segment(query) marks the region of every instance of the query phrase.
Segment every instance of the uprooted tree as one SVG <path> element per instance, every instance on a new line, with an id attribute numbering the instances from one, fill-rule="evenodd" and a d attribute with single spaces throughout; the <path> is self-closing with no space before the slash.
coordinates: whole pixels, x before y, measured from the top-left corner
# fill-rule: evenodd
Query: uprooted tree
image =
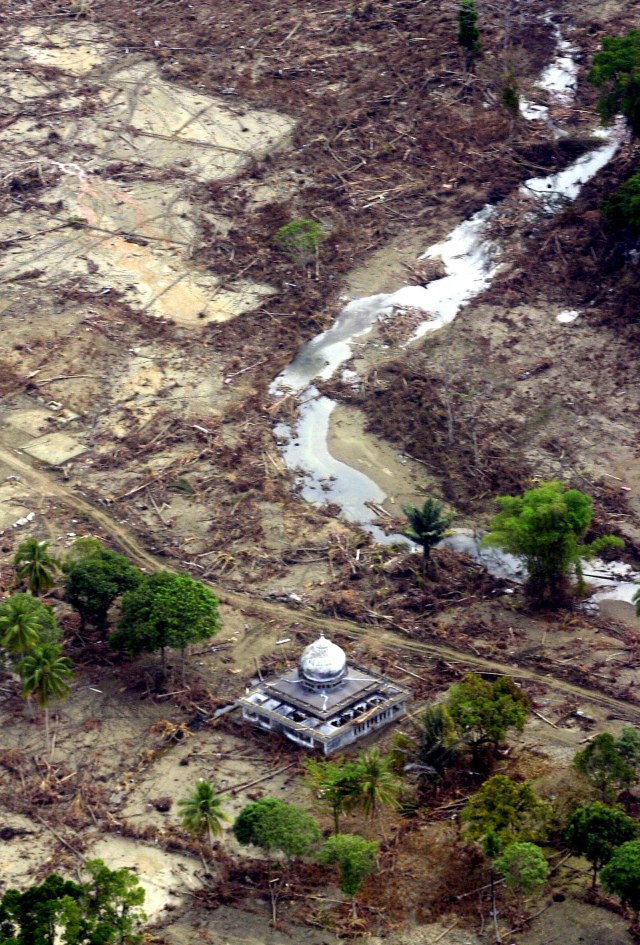
<path id="1" fill-rule="evenodd" d="M 576 489 L 568 489 L 561 481 L 550 481 L 528 490 L 521 496 L 503 496 L 498 498 L 499 511 L 491 521 L 489 531 L 483 540 L 485 545 L 492 545 L 524 558 L 528 573 L 525 587 L 530 598 L 536 605 L 556 608 L 568 603 L 570 578 L 574 572 L 582 585 L 582 560 L 590 558 L 605 549 L 623 547 L 622 539 L 614 536 L 603 536 L 586 545 L 583 540 L 592 520 L 592 499 Z"/>

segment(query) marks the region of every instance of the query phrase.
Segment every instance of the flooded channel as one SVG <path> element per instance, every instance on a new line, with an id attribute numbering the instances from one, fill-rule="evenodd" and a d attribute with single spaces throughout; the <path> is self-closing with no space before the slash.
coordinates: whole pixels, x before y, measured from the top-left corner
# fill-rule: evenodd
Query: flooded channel
<path id="1" fill-rule="evenodd" d="M 358 523 L 379 542 L 403 540 L 401 535 L 386 536 L 375 508 L 381 506 L 388 496 L 373 470 L 370 476 L 334 457 L 331 447 L 331 419 L 338 405 L 328 397 L 320 395 L 313 381 L 329 379 L 352 358 L 354 348 L 381 318 L 399 317 L 408 311 L 424 313 L 406 346 L 452 322 L 461 309 L 488 287 L 500 267 L 501 243 L 487 236 L 490 223 L 498 211 L 498 205 L 488 205 L 453 229 L 446 239 L 429 247 L 419 258 L 440 261 L 446 274 L 422 286 L 406 286 L 395 291 L 352 300 L 340 311 L 333 326 L 304 345 L 289 366 L 272 382 L 271 391 L 275 397 L 296 394 L 300 407 L 294 425 L 279 424 L 274 431 L 287 466 L 297 475 L 303 498 L 314 503 L 337 503 L 345 520 Z M 598 129 L 592 133 L 603 142 L 559 172 L 526 180 L 518 189 L 523 223 L 536 212 L 553 213 L 562 211 L 614 155 L 625 132 L 620 125 L 607 130 Z M 536 84 L 546 97 L 547 105 L 523 101 L 522 112 L 524 119 L 546 121 L 558 137 L 566 132 L 553 123 L 554 108 L 568 106 L 575 92 L 577 69 L 575 58 L 577 51 L 554 26 L 557 53 Z M 444 541 L 448 546 L 471 555 L 497 577 L 521 582 L 526 575 L 522 561 L 497 549 L 482 547 L 479 535 L 460 529 Z M 618 566 L 599 562 L 590 583 L 600 588 L 598 596 L 630 601 L 635 575 L 614 573 Z M 580 313 L 566 310 L 556 317 L 561 324 L 571 324 Z M 357 372 L 343 368 L 342 379 L 357 386 Z"/>

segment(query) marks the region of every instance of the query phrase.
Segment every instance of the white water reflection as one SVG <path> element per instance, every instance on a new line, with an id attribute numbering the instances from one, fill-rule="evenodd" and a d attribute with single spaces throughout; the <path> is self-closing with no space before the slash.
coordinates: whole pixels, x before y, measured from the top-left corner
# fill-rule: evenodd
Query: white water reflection
<path id="1" fill-rule="evenodd" d="M 494 547 L 486 547 L 482 545 L 482 534 L 470 529 L 453 529 L 437 546 L 447 548 L 457 552 L 466 554 L 484 567 L 494 577 L 521 583 L 526 579 L 527 573 L 525 565 L 521 558 Z"/>
<path id="2" fill-rule="evenodd" d="M 568 106 L 574 100 L 577 84 L 577 64 L 574 58 L 578 51 L 572 44 L 563 37 L 559 28 L 552 21 L 552 14 L 547 14 L 544 19 L 553 26 L 554 35 L 557 53 L 555 58 L 544 70 L 535 85 L 543 91 L 552 104 Z M 549 106 L 530 102 L 525 98 L 520 98 L 520 114 L 527 120 L 548 120 L 549 114 Z M 564 133 L 550 122 L 553 129 L 559 134 Z"/>
<path id="3" fill-rule="evenodd" d="M 387 536 L 376 522 L 377 514 L 366 503 L 383 503 L 387 494 L 364 474 L 332 457 L 327 445 L 330 416 L 337 405 L 334 401 L 319 394 L 316 388 L 310 386 L 305 393 L 307 398 L 300 408 L 294 432 L 285 424 L 278 424 L 274 432 L 280 443 L 281 453 L 290 470 L 313 470 L 313 475 L 304 477 L 301 482 L 301 495 L 307 501 L 318 504 L 332 502 L 339 505 L 343 516 L 349 521 L 362 524 L 380 544 L 408 540 L 399 535 Z"/>
<path id="4" fill-rule="evenodd" d="M 545 91 L 556 102 L 566 105 L 570 104 L 575 96 L 577 84 L 577 75 L 578 69 L 575 57 L 578 52 L 577 48 L 562 36 L 560 28 L 552 23 L 556 45 L 557 54 L 553 61 L 544 69 L 536 85 Z M 547 22 L 551 23 L 551 13 L 544 18 Z"/>
<path id="5" fill-rule="evenodd" d="M 622 126 L 617 125 L 611 130 L 607 131 L 607 140 L 602 146 L 578 158 L 563 170 L 555 174 L 532 178 L 524 182 L 521 188 L 522 193 L 542 200 L 546 208 L 553 211 L 576 199 L 585 183 L 592 179 L 599 170 L 607 164 L 617 150 L 624 132 Z"/>

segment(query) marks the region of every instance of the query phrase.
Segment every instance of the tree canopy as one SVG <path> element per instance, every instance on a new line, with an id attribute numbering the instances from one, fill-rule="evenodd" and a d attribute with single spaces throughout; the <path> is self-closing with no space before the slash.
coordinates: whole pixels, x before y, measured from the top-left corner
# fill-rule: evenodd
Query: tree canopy
<path id="1" fill-rule="evenodd" d="M 20 543 L 17 549 L 13 560 L 18 580 L 25 582 L 27 587 L 32 594 L 39 595 L 49 590 L 53 585 L 58 564 L 48 551 L 48 542 L 31 537 Z"/>
<path id="2" fill-rule="evenodd" d="M 351 808 L 360 808 L 366 816 L 371 818 L 383 807 L 397 807 L 397 798 L 400 788 L 398 779 L 392 770 L 393 760 L 391 755 L 382 756 L 378 748 L 371 748 L 362 752 L 357 758 L 358 777 L 350 804 Z"/>
<path id="3" fill-rule="evenodd" d="M 80 883 L 62 879 L 58 874 L 51 874 L 40 884 L 34 885 L 23 891 L 12 889 L 6 891 L 0 902 L 0 945 L 56 945 L 57 941 L 69 945 L 139 945 L 143 938 L 138 930 L 146 917 L 141 910 L 145 895 L 137 877 L 127 869 L 110 870 L 102 861 L 97 859 L 86 862 L 87 880 Z"/>
<path id="4" fill-rule="evenodd" d="M 634 839 L 637 835 L 637 828 L 634 820 L 621 811 L 610 807 L 599 801 L 577 809 L 570 818 L 564 832 L 565 841 L 574 853 L 585 857 L 592 865 L 592 888 L 596 886 L 598 870 L 610 860 L 616 848 L 625 842 Z"/>
<path id="5" fill-rule="evenodd" d="M 640 29 L 631 29 L 623 36 L 604 37 L 601 50 L 594 57 L 589 79 L 600 91 L 598 110 L 603 121 L 607 122 L 620 113 L 627 119 L 634 134 L 640 137 Z"/>
<path id="6" fill-rule="evenodd" d="M 503 875 L 506 886 L 519 897 L 531 894 L 544 885 L 549 874 L 549 865 L 540 847 L 530 842 L 515 842 L 506 847 L 502 854 L 495 862 L 495 869 Z"/>
<path id="7" fill-rule="evenodd" d="M 592 556 L 605 548 L 622 547 L 622 540 L 613 536 L 604 536 L 586 546 L 582 541 L 592 521 L 592 499 L 576 489 L 567 489 L 561 481 L 549 481 L 527 491 L 521 497 L 503 496 L 498 498 L 499 512 L 494 516 L 484 542 L 524 558 L 528 572 L 526 589 L 532 599 L 542 605 L 557 607 L 566 601 L 569 578 L 573 569 L 581 576 L 580 560 Z"/>
<path id="8" fill-rule="evenodd" d="M 480 32 L 477 25 L 478 21 L 478 15 L 475 0 L 460 0 L 458 11 L 458 24 L 457 41 L 464 51 L 467 65 L 470 65 L 473 60 L 479 56 L 481 52 Z"/>
<path id="9" fill-rule="evenodd" d="M 341 879 L 341 890 L 346 895 L 354 897 L 375 867 L 378 848 L 378 844 L 374 841 L 368 841 L 360 836 L 351 834 L 336 834 L 328 839 L 321 850 L 319 857 L 319 862 L 329 865 L 335 864 L 339 867 Z"/>
<path id="10" fill-rule="evenodd" d="M 442 776 L 448 766 L 454 763 L 460 753 L 461 741 L 458 731 L 446 704 L 434 704 L 428 706 L 412 720 L 413 735 L 404 735 L 398 741 L 399 746 L 413 761 L 404 768 L 410 770 L 412 766 L 422 770 L 429 775 Z"/>
<path id="11" fill-rule="evenodd" d="M 206 836 L 211 846 L 215 837 L 222 833 L 223 823 L 229 820 L 228 816 L 223 812 L 220 798 L 213 783 L 200 778 L 186 796 L 178 801 L 178 809 L 180 813 L 182 826 L 191 834 L 200 838 Z"/>
<path id="12" fill-rule="evenodd" d="M 306 780 L 308 785 L 321 802 L 331 810 L 334 820 L 334 832 L 338 835 L 340 827 L 340 817 L 342 813 L 350 809 L 358 792 L 361 771 L 359 765 L 354 761 L 307 758 L 304 764 L 307 773 Z"/>
<path id="13" fill-rule="evenodd" d="M 622 844 L 613 854 L 607 865 L 603 867 L 600 875 L 603 886 L 607 892 L 618 895 L 624 904 L 629 906 L 636 912 L 640 911 L 640 840 L 634 840 Z"/>
<path id="14" fill-rule="evenodd" d="M 475 674 L 468 674 L 450 689 L 446 701 L 446 707 L 462 740 L 470 746 L 476 755 L 482 744 L 489 744 L 495 748 L 503 741 L 508 729 L 513 727 L 519 731 L 523 729 L 530 706 L 528 695 L 507 677 L 499 677 L 492 683 L 487 682 Z"/>
<path id="15" fill-rule="evenodd" d="M 307 856 L 319 844 L 321 837 L 320 827 L 315 819 L 300 807 L 271 798 L 263 798 L 244 807 L 233 824 L 233 831 L 238 842 L 244 845 L 254 844 L 269 853 L 282 852 L 289 858 Z"/>
<path id="16" fill-rule="evenodd" d="M 409 526 L 401 533 L 405 536 L 420 545 L 423 551 L 422 569 L 425 573 L 429 564 L 431 551 L 441 539 L 449 527 L 453 516 L 443 514 L 443 508 L 441 504 L 432 498 L 428 498 L 424 503 L 421 509 L 411 505 L 403 505 L 402 510 L 409 522 Z"/>
<path id="17" fill-rule="evenodd" d="M 28 593 L 15 593 L 0 603 L 0 645 L 14 655 L 22 657 L 38 646 L 45 643 L 57 643 L 63 634 L 55 619 L 52 609 L 37 598 Z"/>
<path id="18" fill-rule="evenodd" d="M 180 648 L 183 652 L 189 644 L 211 638 L 219 628 L 218 599 L 204 584 L 186 575 L 160 571 L 143 578 L 137 586 L 123 595 L 121 602 L 121 613 L 116 632 L 110 637 L 110 644 L 116 649 L 123 650 L 133 655 L 160 650 L 164 654 L 165 647 Z"/>
<path id="19" fill-rule="evenodd" d="M 65 587 L 65 597 L 79 612 L 83 623 L 88 622 L 98 627 L 105 627 L 109 609 L 116 599 L 126 591 L 136 587 L 143 576 L 141 571 L 130 563 L 126 557 L 103 547 L 96 539 L 79 539 L 72 548 L 72 553 L 65 563 L 66 578 Z"/>
<path id="20" fill-rule="evenodd" d="M 620 748 L 620 742 L 609 733 L 600 733 L 583 749 L 577 752 L 572 762 L 576 768 L 593 786 L 599 793 L 602 801 L 610 801 L 614 799 L 618 791 L 631 785 L 635 778 L 635 765 L 625 756 L 626 742 Z"/>
<path id="21" fill-rule="evenodd" d="M 461 816 L 467 833 L 472 839 L 481 840 L 491 831 L 503 845 L 518 841 L 528 841 L 536 839 L 543 834 L 549 814 L 549 807 L 537 797 L 528 783 L 517 783 L 503 775 L 495 775 L 484 782 L 478 792 L 470 798 L 463 810 Z"/>
<path id="22" fill-rule="evenodd" d="M 49 707 L 51 700 L 63 700 L 72 692 L 69 683 L 73 678 L 71 659 L 63 656 L 61 647 L 54 642 L 42 644 L 29 651 L 17 666 L 23 685 L 22 695 L 28 698 L 34 695 L 38 704 L 44 711 L 45 737 L 47 752 L 51 754 L 51 743 L 49 735 Z"/>

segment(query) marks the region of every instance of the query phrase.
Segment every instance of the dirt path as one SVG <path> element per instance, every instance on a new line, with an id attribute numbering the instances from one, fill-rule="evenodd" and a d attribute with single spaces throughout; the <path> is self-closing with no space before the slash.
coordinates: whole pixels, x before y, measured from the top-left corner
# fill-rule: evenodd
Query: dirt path
<path id="1" fill-rule="evenodd" d="M 302 612 L 299 620 L 310 630 L 332 634 L 338 632 L 352 638 L 375 634 L 376 642 L 390 648 L 461 663 L 480 671 L 504 674 L 537 683 L 561 693 L 604 706 L 624 719 L 640 719 L 640 708 L 597 691 L 540 673 L 514 663 L 504 663 L 491 659 L 480 657 L 450 646 L 407 639 L 401 631 L 361 625 L 347 620 L 320 616 L 309 612 Z M 72 510 L 85 516 L 104 530 L 115 544 L 136 564 L 152 570 L 167 569 L 170 565 L 145 550 L 133 534 L 86 498 L 65 488 L 50 475 L 18 457 L 12 450 L 0 445 L 0 459 L 42 496 L 52 496 Z M 298 614 L 285 605 L 229 590 L 207 581 L 214 588 L 221 602 L 241 610 L 281 620 L 289 624 Z"/>

